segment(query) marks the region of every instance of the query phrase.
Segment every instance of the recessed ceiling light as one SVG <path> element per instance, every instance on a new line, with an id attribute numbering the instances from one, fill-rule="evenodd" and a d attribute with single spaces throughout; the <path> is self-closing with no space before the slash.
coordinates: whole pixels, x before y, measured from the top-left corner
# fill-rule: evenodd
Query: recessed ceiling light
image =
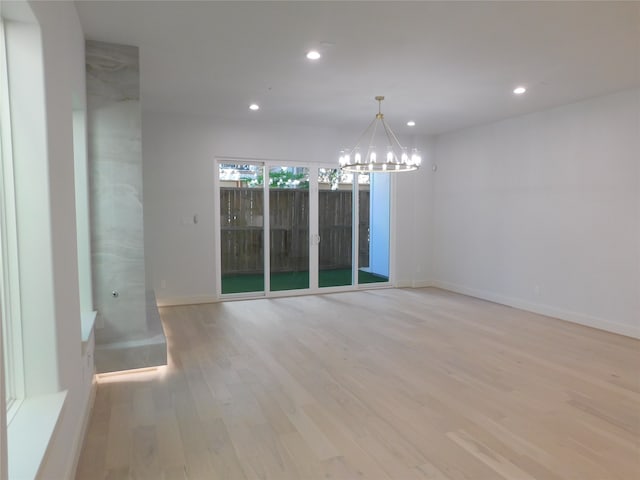
<path id="1" fill-rule="evenodd" d="M 519 95 L 520 95 L 526 92 L 526 88 L 522 86 L 517 86 L 513 91 L 514 94 Z"/>
<path id="2" fill-rule="evenodd" d="M 255 111 L 259 110 L 260 108 L 258 104 L 254 103 L 252 103 L 249 107 L 250 110 Z"/>
<path id="3" fill-rule="evenodd" d="M 408 121 L 406 125 L 412 127 L 416 125 L 415 121 L 411 120 L 412 121 Z"/>
<path id="4" fill-rule="evenodd" d="M 316 50 L 312 50 L 308 52 L 307 51 L 306 58 L 312 60 L 317 60 L 321 58 L 321 54 L 317 51 Z"/>

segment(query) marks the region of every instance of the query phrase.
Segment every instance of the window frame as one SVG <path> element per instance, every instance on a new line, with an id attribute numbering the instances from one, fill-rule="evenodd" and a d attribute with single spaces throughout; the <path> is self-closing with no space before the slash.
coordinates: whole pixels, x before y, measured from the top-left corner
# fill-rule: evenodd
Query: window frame
<path id="1" fill-rule="evenodd" d="M 0 307 L 2 311 L 2 333 L 6 422 L 8 426 L 19 408 L 25 395 L 24 370 L 20 300 L 20 285 L 14 175 L 10 111 L 11 107 L 8 76 L 6 41 L 4 20 L 0 18 L 0 92 L 2 108 L 0 112 Z"/>

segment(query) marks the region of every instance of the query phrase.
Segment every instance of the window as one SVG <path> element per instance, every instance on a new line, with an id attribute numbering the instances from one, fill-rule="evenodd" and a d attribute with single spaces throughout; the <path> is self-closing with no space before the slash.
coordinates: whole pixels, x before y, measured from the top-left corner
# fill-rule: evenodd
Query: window
<path id="1" fill-rule="evenodd" d="M 22 338 L 21 333 L 18 262 L 15 206 L 13 161 L 10 122 L 10 105 L 4 23 L 0 22 L 0 90 L 2 108 L 0 115 L 0 304 L 2 321 L 3 357 L 5 385 L 5 400 L 7 411 L 7 421 L 10 422 L 24 394 L 22 356 Z"/>
<path id="2" fill-rule="evenodd" d="M 2 355 L 2 373 L 6 372 L 6 392 L 0 396 L 0 404 L 8 400 L 11 409 L 0 408 L 0 478 L 36 478 L 59 421 L 74 421 L 61 415 L 67 396 L 67 387 L 74 385 L 71 376 L 64 378 L 59 367 L 64 359 L 73 360 L 72 353 L 67 347 L 78 340 L 67 341 L 68 335 L 57 335 L 78 326 L 68 315 L 77 303 L 66 308 L 66 296 L 60 296 L 61 303 L 56 305 L 55 279 L 61 278 L 60 286 L 76 281 L 74 269 L 55 268 L 55 247 L 61 245 L 68 245 L 67 254 L 74 253 L 68 243 L 55 244 L 54 237 L 66 240 L 72 236 L 56 219 L 66 220 L 73 207 L 73 201 L 59 202 L 56 195 L 64 186 L 53 180 L 66 178 L 65 171 L 53 172 L 52 167 L 56 149 L 49 149 L 49 134 L 69 147 L 68 125 L 64 125 L 65 137 L 61 136 L 63 123 L 47 123 L 47 92 L 55 99 L 71 91 L 66 82 L 47 81 L 43 33 L 29 2 L 0 2 L 0 152 L 0 299 L 2 311 L 2 326 L 6 355 Z M 63 110 L 56 105 L 49 111 L 61 122 Z"/>

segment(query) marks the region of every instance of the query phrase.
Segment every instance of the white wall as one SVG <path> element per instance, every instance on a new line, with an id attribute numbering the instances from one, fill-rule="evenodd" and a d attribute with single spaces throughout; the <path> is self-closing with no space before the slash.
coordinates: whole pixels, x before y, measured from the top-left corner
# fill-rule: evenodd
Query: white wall
<path id="1" fill-rule="evenodd" d="M 433 235 L 434 253 L 433 275 L 437 285 L 476 296 L 629 335 L 640 335 L 640 90 L 631 90 L 438 137 L 435 149 L 435 160 L 439 168 L 435 175 Z"/>
<path id="2" fill-rule="evenodd" d="M 397 174 L 396 178 L 395 219 L 396 244 L 391 254 L 395 255 L 397 276 L 396 286 L 403 287 L 423 287 L 432 285 L 432 256 L 433 250 L 432 227 L 434 181 L 436 176 L 432 170 L 434 159 L 434 137 L 424 137 L 415 139 L 415 145 L 421 149 L 422 157 L 422 167 L 417 171 L 406 174 Z"/>
<path id="3" fill-rule="evenodd" d="M 253 121 L 235 123 L 190 116 L 152 113 L 143 111 L 142 123 L 145 249 L 148 286 L 155 289 L 159 304 L 206 301 L 214 300 L 215 293 L 215 280 L 214 210 L 218 204 L 213 188 L 215 157 L 241 157 L 337 164 L 337 155 L 341 147 L 355 141 L 362 132 L 342 132 L 305 126 L 269 125 Z M 408 267 L 413 272 L 413 266 L 409 260 L 402 262 L 403 268 Z M 398 272 L 399 278 L 411 277 L 412 273 Z M 407 241 L 406 236 L 398 234 L 397 238 L 400 243 Z M 191 219 L 198 214 L 199 223 L 194 224 Z M 403 218 L 399 221 L 403 225 L 412 223 Z"/>
<path id="4" fill-rule="evenodd" d="M 80 446 L 83 421 L 88 411 L 91 377 L 84 374 L 82 361 L 80 312 L 76 236 L 73 136 L 73 97 L 85 98 L 84 63 L 84 38 L 73 2 L 30 2 L 41 28 L 44 83 L 44 101 L 46 112 L 46 156 L 48 179 L 49 205 L 54 309 L 47 314 L 54 317 L 55 326 L 54 331 L 58 390 L 68 390 L 66 402 L 40 473 L 40 478 L 51 479 L 69 478 L 77 451 Z"/>

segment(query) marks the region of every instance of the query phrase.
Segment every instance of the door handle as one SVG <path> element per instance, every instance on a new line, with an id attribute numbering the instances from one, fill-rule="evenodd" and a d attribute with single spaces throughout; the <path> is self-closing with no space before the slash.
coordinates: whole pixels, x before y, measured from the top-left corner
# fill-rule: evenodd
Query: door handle
<path id="1" fill-rule="evenodd" d="M 319 244 L 321 239 L 320 235 L 316 234 L 315 234 L 311 236 L 311 245 L 314 246 Z"/>

